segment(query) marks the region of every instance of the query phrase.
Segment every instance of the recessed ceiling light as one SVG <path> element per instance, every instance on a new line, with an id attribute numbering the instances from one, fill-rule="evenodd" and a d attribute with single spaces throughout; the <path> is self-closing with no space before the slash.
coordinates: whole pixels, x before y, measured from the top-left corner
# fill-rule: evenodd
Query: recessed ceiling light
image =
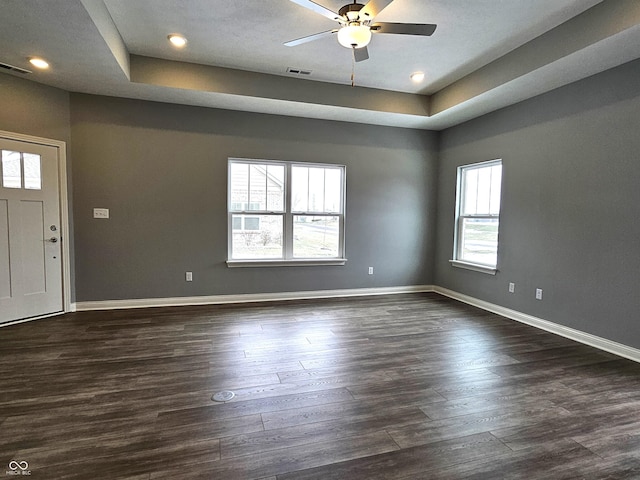
<path id="1" fill-rule="evenodd" d="M 419 83 L 423 81 L 425 77 L 425 74 L 422 72 L 415 72 L 410 75 L 411 80 L 416 83 Z"/>
<path id="2" fill-rule="evenodd" d="M 35 67 L 41 69 L 45 69 L 49 68 L 49 63 L 43 59 L 38 57 L 33 57 L 29 59 L 29 62 Z"/>
<path id="3" fill-rule="evenodd" d="M 424 80 L 425 76 L 426 75 L 422 72 L 416 72 L 411 75 L 411 79 L 415 82 L 420 82 Z"/>
<path id="4" fill-rule="evenodd" d="M 176 47 L 181 48 L 187 45 L 187 39 L 184 37 L 180 35 L 176 34 L 172 34 L 168 36 L 168 40 Z"/>

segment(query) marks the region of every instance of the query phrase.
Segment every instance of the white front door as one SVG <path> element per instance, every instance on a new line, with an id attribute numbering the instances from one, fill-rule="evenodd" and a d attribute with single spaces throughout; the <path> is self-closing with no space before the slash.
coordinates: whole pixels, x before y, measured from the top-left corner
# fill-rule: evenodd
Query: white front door
<path id="1" fill-rule="evenodd" d="M 38 144 L 0 138 L 0 323 L 50 314 L 63 311 L 63 291 L 58 170 L 58 148 Z"/>

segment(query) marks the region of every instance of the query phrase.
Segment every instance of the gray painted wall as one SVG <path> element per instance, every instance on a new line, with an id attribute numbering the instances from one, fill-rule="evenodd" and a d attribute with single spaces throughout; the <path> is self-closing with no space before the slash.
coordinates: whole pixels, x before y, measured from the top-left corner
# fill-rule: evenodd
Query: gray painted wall
<path id="1" fill-rule="evenodd" d="M 63 141 L 67 144 L 67 169 L 68 201 L 72 204 L 72 164 L 69 146 L 70 140 L 70 117 L 69 92 L 43 85 L 7 74 L 0 73 L 0 130 Z M 73 225 L 73 218 L 69 217 L 70 231 L 65 236 L 70 246 L 71 256 L 70 260 L 71 272 L 71 302 L 75 300 Z"/>
<path id="2" fill-rule="evenodd" d="M 76 243 L 76 285 L 78 301 L 338 289 L 431 284 L 435 243 L 435 211 L 437 172 L 437 133 L 433 132 L 264 115 L 76 94 L 71 95 L 71 105 Z M 227 161 L 229 157 L 287 160 L 345 164 L 347 169 L 346 254 L 348 261 L 345 266 L 252 268 L 227 268 L 227 216 L 226 211 Z M 93 207 L 110 208 L 110 220 L 101 220 L 91 218 Z M 194 282 L 184 282 L 184 271 L 193 271 Z M 366 275 L 368 265 L 376 268 L 373 276 Z"/>
<path id="3" fill-rule="evenodd" d="M 69 93 L 59 89 L 43 85 L 7 74 L 0 73 L 0 125 L 1 130 L 53 139 L 70 143 L 70 120 Z"/>
<path id="4" fill-rule="evenodd" d="M 445 131 L 441 135 L 435 283 L 465 294 L 635 347 L 640 347 L 640 294 L 640 79 L 640 61 L 636 61 Z M 494 276 L 458 269 L 448 264 L 453 248 L 456 166 L 496 158 L 503 158 L 503 182 L 498 273 Z M 544 289 L 543 301 L 534 300 L 535 287 Z M 516 284 L 516 294 L 509 294 L 506 289 L 510 280 Z"/>
<path id="5" fill-rule="evenodd" d="M 74 187 L 76 287 L 78 301 L 411 285 L 432 283 L 551 321 L 640 348 L 639 302 L 640 174 L 640 81 L 639 60 L 445 131 L 437 133 L 281 117 L 73 94 L 4 74 L 0 74 L 0 129 L 68 141 L 69 185 Z M 308 267 L 232 269 L 226 268 L 226 164 L 228 156 L 347 164 L 347 265 L 343 267 Z M 496 158 L 504 159 L 504 175 L 498 275 L 490 276 L 451 267 L 456 166 Z M 91 219 L 92 207 L 111 208 L 111 220 Z M 544 288 L 544 301 L 534 301 L 534 288 Z M 183 282 L 185 270 L 194 271 L 194 283 Z M 507 283 L 516 282 L 516 294 L 507 294 Z M 377 275 L 366 276 L 367 266 L 374 265 Z"/>

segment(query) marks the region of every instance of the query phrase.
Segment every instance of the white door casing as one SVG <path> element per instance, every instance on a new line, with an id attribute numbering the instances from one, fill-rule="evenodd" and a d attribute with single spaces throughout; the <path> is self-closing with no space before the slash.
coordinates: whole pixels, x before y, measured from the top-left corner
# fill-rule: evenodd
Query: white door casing
<path id="1" fill-rule="evenodd" d="M 66 240 L 68 221 L 66 213 L 66 181 L 63 143 L 54 141 L 4 132 L 0 133 L 0 325 L 61 313 L 70 309 L 69 297 L 68 247 Z"/>

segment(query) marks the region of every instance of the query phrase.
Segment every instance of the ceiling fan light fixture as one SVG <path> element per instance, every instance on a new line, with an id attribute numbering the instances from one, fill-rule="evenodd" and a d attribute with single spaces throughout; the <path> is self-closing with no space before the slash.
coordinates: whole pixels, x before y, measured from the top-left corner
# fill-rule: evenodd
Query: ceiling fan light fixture
<path id="1" fill-rule="evenodd" d="M 341 28 L 337 34 L 339 43 L 343 46 L 350 49 L 355 48 L 357 49 L 365 47 L 370 43 L 372 34 L 369 27 L 364 25 L 349 25 Z"/>
<path id="2" fill-rule="evenodd" d="M 359 12 L 357 11 L 347 11 L 345 15 L 349 21 L 357 21 L 359 16 Z"/>

